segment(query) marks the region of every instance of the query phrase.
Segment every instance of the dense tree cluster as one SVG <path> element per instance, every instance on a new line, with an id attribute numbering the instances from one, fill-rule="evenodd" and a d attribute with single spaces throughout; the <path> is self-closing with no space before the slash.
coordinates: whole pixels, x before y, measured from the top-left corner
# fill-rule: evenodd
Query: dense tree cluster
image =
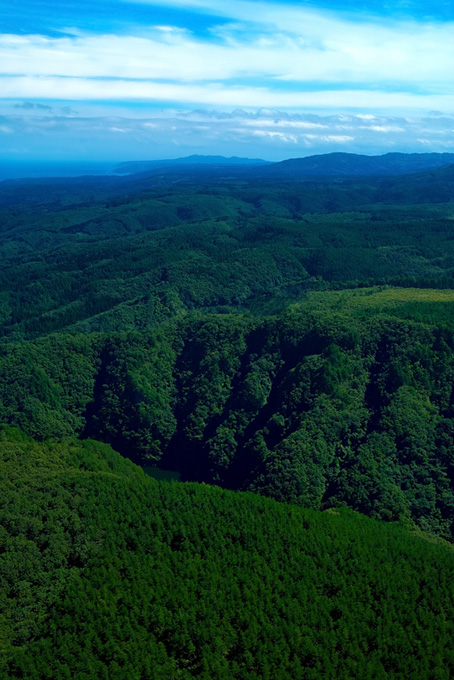
<path id="1" fill-rule="evenodd" d="M 4 345 L 0 351 L 0 419 L 40 439 L 88 436 L 110 443 L 117 450 L 139 463 L 154 462 L 181 472 L 186 479 L 209 482 L 236 489 L 250 490 L 318 509 L 346 504 L 374 517 L 384 519 L 410 518 L 424 529 L 452 538 L 454 528 L 454 335 L 453 322 L 454 292 L 386 288 L 310 294 L 278 316 L 192 314 L 149 331 L 111 334 L 56 334 L 33 341 Z"/>
<path id="2" fill-rule="evenodd" d="M 454 674 L 453 636 L 454 516 L 454 312 L 453 167 L 408 177 L 348 177 L 298 181 L 287 170 L 279 181 L 264 168 L 158 172 L 132 177 L 0 183 L 0 424 L 0 527 L 0 679 L 49 680 L 191 680 L 449 680 Z M 132 462 L 176 472 L 186 483 L 156 483 Z"/>
<path id="3" fill-rule="evenodd" d="M 141 187 L 141 181 L 129 179 L 127 187 L 106 189 L 106 179 L 92 179 L 91 183 L 70 180 L 54 183 L 0 185 L 0 251 L 3 265 L 0 274 L 0 330 L 3 340 L 23 340 L 60 330 L 109 332 L 120 329 L 146 329 L 191 310 L 277 312 L 307 291 L 387 284 L 415 287 L 453 288 L 454 280 L 454 243 L 452 233 L 453 174 L 450 168 L 415 177 L 294 182 L 287 180 L 265 182 L 246 175 L 241 181 L 201 178 L 197 184 L 182 180 L 171 185 Z"/>
<path id="4" fill-rule="evenodd" d="M 38 444 L 13 429 L 0 430 L 1 479 L 0 498 L 0 678 L 7 680 L 92 680 L 181 679 L 308 680 L 449 679 L 454 671 L 454 603 L 452 592 L 454 553 L 449 545 L 409 533 L 405 526 L 382 524 L 345 510 L 320 513 L 280 503 L 252 494 L 240 494 L 205 485 L 156 482 L 105 445 L 90 441 Z"/>

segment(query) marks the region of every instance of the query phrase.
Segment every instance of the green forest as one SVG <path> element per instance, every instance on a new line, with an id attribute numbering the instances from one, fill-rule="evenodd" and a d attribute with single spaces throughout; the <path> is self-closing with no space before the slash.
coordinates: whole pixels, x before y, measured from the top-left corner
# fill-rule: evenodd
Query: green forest
<path id="1" fill-rule="evenodd" d="M 316 177 L 267 176 L 270 167 L 205 170 L 180 169 L 118 177 L 0 182 L 0 457 L 0 678 L 106 680 L 183 678 L 258 680 L 400 679 L 448 680 L 453 675 L 454 465 L 454 166 L 405 175 Z M 151 480 L 139 467 L 172 471 L 183 483 Z"/>
<path id="2" fill-rule="evenodd" d="M 317 512 L 266 499 L 256 494 L 235 493 L 208 485 L 156 482 L 107 446 L 90 440 L 37 443 L 14 429 L 1 429 L 1 549 L 0 677 L 47 680 L 109 678 L 121 680 L 200 678 L 204 680 L 242 678 L 249 680 L 433 678 L 449 680 L 454 670 L 454 601 L 453 597 L 454 555 L 452 547 L 427 535 L 411 533 L 404 525 L 377 522 L 346 509 Z"/>

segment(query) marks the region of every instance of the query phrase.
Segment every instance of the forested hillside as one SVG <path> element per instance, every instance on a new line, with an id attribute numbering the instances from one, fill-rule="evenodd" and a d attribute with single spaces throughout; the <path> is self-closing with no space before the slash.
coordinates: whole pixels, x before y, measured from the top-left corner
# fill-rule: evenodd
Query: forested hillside
<path id="1" fill-rule="evenodd" d="M 196 183 L 190 169 L 162 175 L 7 182 L 0 184 L 2 270 L 0 274 L 0 420 L 41 439 L 89 436 L 108 443 L 138 463 L 155 463 L 180 472 L 186 478 L 259 493 L 319 509 L 347 505 L 379 519 L 407 518 L 422 528 L 452 539 L 454 529 L 454 343 L 452 315 L 454 300 L 454 166 L 408 176 L 335 178 L 304 181 L 265 181 L 256 168 L 243 167 L 239 176 L 232 167 L 210 177 L 209 166 L 202 165 Z"/>
<path id="2" fill-rule="evenodd" d="M 155 482 L 107 446 L 93 441 L 37 444 L 16 430 L 0 429 L 0 677 L 5 680 L 92 680 L 97 677 L 115 680 L 163 679 L 243 680 L 378 680 L 449 680 L 454 671 L 453 638 L 454 603 L 453 599 L 454 557 L 452 547 L 423 535 L 410 534 L 404 526 L 379 523 L 346 510 L 319 513 L 248 494 L 240 494 L 204 485 Z"/>
<path id="3" fill-rule="evenodd" d="M 0 350 L 0 418 L 41 439 L 86 435 L 111 443 L 114 448 L 139 463 L 154 461 L 181 472 L 186 479 L 204 481 L 238 489 L 248 489 L 318 509 L 345 504 L 380 519 L 410 518 L 423 528 L 451 538 L 454 527 L 454 292 L 383 288 L 309 294 L 277 317 L 258 317 L 251 314 L 189 314 L 149 331 L 106 334 L 54 334 L 38 340 L 4 345 Z"/>
<path id="4" fill-rule="evenodd" d="M 179 163 L 131 176 L 0 182 L 0 493 L 0 680 L 191 680 L 449 680 L 453 675 L 454 596 L 454 167 L 435 167 L 443 159 L 395 156 L 376 159 L 344 155 L 282 165 Z M 175 472 L 184 483 L 155 482 L 133 463 Z M 419 163 L 433 163 L 431 171 L 402 176 L 402 168 L 423 169 Z"/>
<path id="5" fill-rule="evenodd" d="M 423 287 L 450 288 L 454 285 L 454 255 L 453 224 L 454 170 L 453 166 L 421 175 L 380 179 L 366 178 L 300 182 L 205 178 L 198 182 L 165 180 L 165 187 L 155 188 L 153 178 L 99 178 L 33 183 L 0 183 L 0 249 L 3 264 L 0 276 L 0 329 L 5 340 L 21 340 L 61 330 L 88 332 L 148 328 L 193 309 L 227 312 L 245 311 L 274 314 L 309 291 L 386 284 Z"/>

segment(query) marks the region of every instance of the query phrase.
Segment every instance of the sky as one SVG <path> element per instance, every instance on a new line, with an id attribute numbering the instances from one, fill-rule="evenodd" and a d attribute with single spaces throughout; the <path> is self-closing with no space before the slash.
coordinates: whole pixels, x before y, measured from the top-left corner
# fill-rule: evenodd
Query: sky
<path id="1" fill-rule="evenodd" d="M 450 0 L 356 0 L 300 2 L 269 0 L 92 0 L 89 4 L 78 0 L 0 0 L 0 161 L 28 162 L 33 161 L 117 161 L 174 158 L 195 154 L 235 155 L 273 160 L 338 151 L 371 154 L 391 152 L 454 152 L 454 3 Z"/>

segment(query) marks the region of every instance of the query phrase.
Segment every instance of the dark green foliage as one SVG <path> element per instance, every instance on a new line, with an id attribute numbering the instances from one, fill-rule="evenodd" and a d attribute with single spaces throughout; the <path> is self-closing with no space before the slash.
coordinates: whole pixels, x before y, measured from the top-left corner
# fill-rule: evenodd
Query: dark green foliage
<path id="1" fill-rule="evenodd" d="M 156 463 L 181 472 L 185 478 L 218 483 L 231 488 L 248 489 L 317 508 L 346 504 L 379 518 L 410 517 L 425 529 L 452 537 L 454 500 L 452 451 L 454 298 L 449 290 L 422 290 L 423 286 L 452 289 L 454 270 L 452 203 L 452 167 L 418 176 L 299 182 L 253 179 L 257 169 L 230 178 L 201 169 L 199 175 L 183 174 L 173 186 L 169 177 L 109 178 L 2 185 L 0 304 L 0 419 L 40 439 L 77 436 L 100 438 L 136 461 Z M 396 282 L 401 288 L 367 289 L 368 284 Z"/>
<path id="2" fill-rule="evenodd" d="M 20 340 L 63 330 L 87 332 L 146 329 L 193 309 L 220 311 L 250 310 L 256 313 L 275 313 L 309 290 L 365 286 L 382 283 L 421 287 L 452 288 L 454 281 L 454 243 L 452 236 L 453 171 L 448 169 L 402 178 L 339 180 L 321 182 L 267 181 L 246 175 L 241 180 L 202 176 L 196 184 L 185 179 L 171 186 L 167 180 L 164 187 L 143 178 L 121 180 L 104 178 L 46 184 L 42 179 L 38 185 L 4 184 L 0 189 L 0 330 L 4 340 Z M 8 197 L 10 192 L 17 197 L 10 206 Z M 36 193 L 37 205 L 27 205 Z"/>
<path id="3" fill-rule="evenodd" d="M 400 525 L 383 525 L 345 510 L 320 513 L 285 505 L 251 494 L 239 494 L 203 485 L 156 482 L 106 446 L 93 442 L 39 445 L 18 432 L 4 427 L 0 432 L 0 676 L 2 680 L 121 679 L 171 679 L 312 680 L 449 679 L 453 672 L 454 601 L 452 595 L 454 552 L 447 544 L 412 534 Z"/>
<path id="4" fill-rule="evenodd" d="M 0 357 L 0 418 L 41 439 L 76 435 L 100 438 L 137 462 L 153 461 L 190 479 L 250 490 L 318 509 L 346 504 L 379 519 L 409 518 L 424 529 L 452 539 L 454 526 L 454 428 L 454 335 L 446 310 L 454 304 L 454 293 L 446 292 L 385 289 L 312 294 L 280 316 L 261 319 L 253 316 L 193 314 L 152 331 L 109 335 L 54 335 L 32 342 L 4 345 Z M 432 300 L 431 325 L 407 321 L 409 300 L 423 309 Z"/>
<path id="5" fill-rule="evenodd" d="M 0 433 L 0 680 L 142 680 L 146 679 L 259 680 L 448 680 L 454 673 L 453 551 L 433 534 L 452 541 L 454 534 L 454 310 L 453 171 L 449 169 L 413 177 L 305 182 L 253 179 L 254 170 L 230 176 L 205 170 L 129 178 L 4 184 L 0 188 L 0 332 L 0 421 L 22 428 L 26 435 L 5 426 Z M 162 467 L 184 478 L 262 494 L 240 494 L 207 485 L 157 483 L 108 447 L 108 443 L 136 462 Z M 356 516 L 346 505 L 374 518 Z"/>

